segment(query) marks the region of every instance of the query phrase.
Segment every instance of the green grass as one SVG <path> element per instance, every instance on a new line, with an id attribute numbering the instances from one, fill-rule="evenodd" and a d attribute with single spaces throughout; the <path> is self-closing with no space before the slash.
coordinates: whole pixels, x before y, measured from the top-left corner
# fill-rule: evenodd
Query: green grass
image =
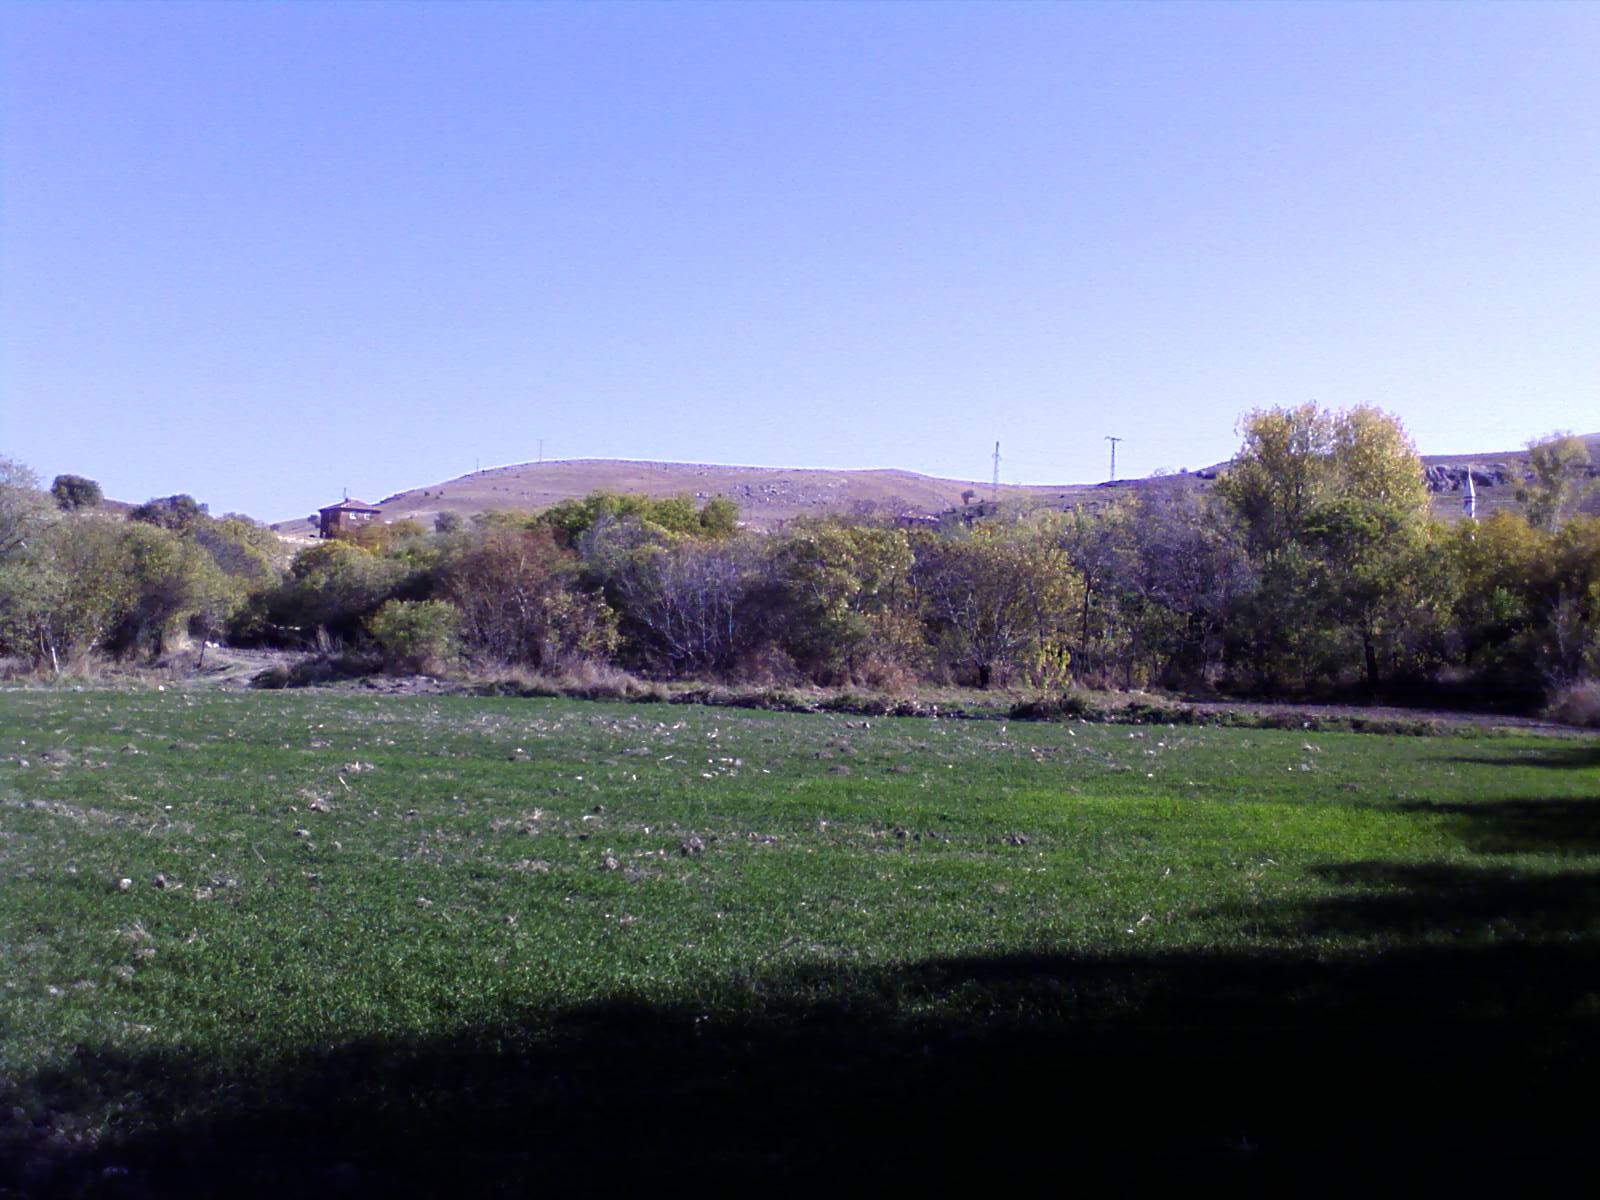
<path id="1" fill-rule="evenodd" d="M 1050 1146 L 1087 1172 L 1268 1171 L 1402 1154 L 1414 1163 L 1555 1162 L 1584 1154 L 1596 1105 L 1564 1096 L 1591 1078 L 1599 1008 L 1600 746 L 1593 739 L 1421 738 L 1211 728 L 886 719 L 548 700 L 31 691 L 0 694 L 0 1159 L 0 1188 L 94 1194 L 515 1190 L 532 1180 L 567 1190 L 707 1171 L 742 1184 L 951 1181 L 966 1167 L 997 1180 Z"/>

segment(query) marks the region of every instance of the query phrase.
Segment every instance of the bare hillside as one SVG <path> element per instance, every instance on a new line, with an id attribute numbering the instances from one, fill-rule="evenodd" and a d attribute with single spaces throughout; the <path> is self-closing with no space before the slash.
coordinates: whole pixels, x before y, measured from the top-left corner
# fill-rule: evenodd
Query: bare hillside
<path id="1" fill-rule="evenodd" d="M 987 483 L 936 478 L 900 470 L 816 470 L 587 459 L 556 461 L 494 468 L 390 496 L 379 501 L 385 520 L 414 519 L 428 524 L 440 511 L 465 515 L 492 510 L 536 510 L 599 490 L 663 497 L 686 493 L 700 500 L 721 496 L 737 503 L 743 523 L 767 530 L 798 516 L 837 511 L 870 513 L 889 516 L 935 514 L 971 501 L 989 499 L 992 489 Z M 1001 485 L 1000 499 L 1033 503 L 1066 503 L 1101 490 L 1091 485 L 1029 486 Z M 304 521 L 281 522 L 280 530 L 298 532 Z"/>
<path id="2" fill-rule="evenodd" d="M 737 503 L 742 521 L 753 528 L 771 529 L 799 516 L 831 512 L 854 512 L 894 517 L 929 516 L 991 497 L 991 486 L 987 482 L 938 478 L 896 469 L 844 470 L 750 467 L 582 458 L 499 467 L 391 495 L 378 502 L 385 520 L 413 519 L 427 525 L 442 511 L 467 516 L 483 511 L 536 510 L 601 489 L 659 497 L 686 493 L 700 500 L 723 496 Z M 1517 504 L 1513 495 L 1525 476 L 1526 449 L 1496 453 L 1423 456 L 1436 514 L 1448 518 L 1460 517 L 1469 473 L 1476 489 L 1480 517 Z M 1208 486 L 1215 469 L 1192 474 L 1160 476 L 1098 484 L 1000 485 L 1000 501 L 1027 507 L 1067 507 L 1104 502 L 1116 497 L 1176 488 Z M 309 534 L 309 523 L 301 519 L 281 522 L 275 528 L 288 536 Z M 1600 435 L 1585 436 L 1595 462 L 1600 468 Z M 1585 511 L 1600 512 L 1600 494 L 1585 502 Z"/>

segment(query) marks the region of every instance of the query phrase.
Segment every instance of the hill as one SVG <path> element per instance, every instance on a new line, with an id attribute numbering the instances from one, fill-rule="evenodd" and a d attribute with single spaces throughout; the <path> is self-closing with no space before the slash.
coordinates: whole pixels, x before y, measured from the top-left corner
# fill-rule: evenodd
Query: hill
<path id="1" fill-rule="evenodd" d="M 442 511 L 468 516 L 479 512 L 516 509 L 536 511 L 600 489 L 662 497 L 686 492 L 700 500 L 723 496 L 738 504 L 742 521 L 756 529 L 771 529 L 799 516 L 844 511 L 892 517 L 927 517 L 992 497 L 989 482 L 940 478 L 897 469 L 836 470 L 756 467 L 601 459 L 577 459 L 496 467 L 390 495 L 377 502 L 386 520 L 412 519 L 428 525 Z M 1513 495 L 1525 472 L 1526 450 L 1423 456 L 1437 516 L 1459 518 L 1469 472 L 1477 490 L 1479 516 L 1517 505 Z M 999 501 L 1028 508 L 1071 507 L 1177 488 L 1208 486 L 1222 465 L 1198 472 L 1092 484 L 1000 485 Z M 289 536 L 311 531 L 305 518 L 280 522 L 274 527 Z M 1600 432 L 1584 438 L 1596 463 L 1600 465 Z M 1600 512 L 1600 496 L 1591 496 L 1585 511 Z"/>
<path id="2" fill-rule="evenodd" d="M 1421 456 L 1428 479 L 1435 515 L 1448 519 L 1457 519 L 1462 515 L 1468 475 L 1473 479 L 1477 501 L 1477 515 L 1481 519 L 1499 511 L 1520 509 L 1514 494 L 1527 473 L 1527 449 L 1495 453 L 1428 455 Z M 1590 452 L 1592 476 L 1600 473 L 1600 433 L 1581 435 Z M 1600 515 L 1600 489 L 1595 489 L 1582 503 L 1581 510 L 1592 515 Z"/>
<path id="3" fill-rule="evenodd" d="M 723 495 L 739 506 L 741 520 L 754 528 L 771 529 L 799 516 L 841 511 L 888 516 L 931 515 L 964 505 L 964 495 L 973 502 L 990 498 L 991 484 L 977 481 L 943 479 L 895 469 L 839 470 L 754 467 L 596 459 L 579 459 L 498 467 L 389 496 L 377 502 L 387 520 L 414 519 L 428 524 L 441 511 L 465 516 L 484 511 L 515 509 L 536 510 L 601 489 L 659 497 L 687 493 L 701 500 Z M 1031 506 L 1081 502 L 1109 485 L 1000 485 L 1000 500 Z M 284 532 L 299 532 L 310 527 L 304 518 L 277 525 Z"/>

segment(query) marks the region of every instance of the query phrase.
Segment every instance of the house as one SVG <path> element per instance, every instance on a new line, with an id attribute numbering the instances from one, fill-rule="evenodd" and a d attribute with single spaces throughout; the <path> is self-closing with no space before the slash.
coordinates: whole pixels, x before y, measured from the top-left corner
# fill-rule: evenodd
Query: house
<path id="1" fill-rule="evenodd" d="M 331 538 L 350 533 L 378 520 L 381 510 L 361 501 L 347 498 L 337 504 L 319 509 L 319 537 Z"/>

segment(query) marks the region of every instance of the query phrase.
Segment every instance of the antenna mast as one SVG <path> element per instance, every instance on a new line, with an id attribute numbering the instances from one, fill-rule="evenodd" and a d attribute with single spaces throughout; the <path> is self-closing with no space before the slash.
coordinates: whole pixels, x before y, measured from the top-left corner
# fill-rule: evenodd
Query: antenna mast
<path id="1" fill-rule="evenodd" d="M 1116 450 L 1117 444 L 1124 438 L 1107 435 L 1106 440 L 1111 443 L 1110 464 L 1110 472 L 1108 479 L 1113 482 L 1116 478 Z"/>
<path id="2" fill-rule="evenodd" d="M 1000 443 L 996 441 L 993 456 L 992 499 L 997 504 L 999 486 L 1001 457 L 1000 450 Z"/>

